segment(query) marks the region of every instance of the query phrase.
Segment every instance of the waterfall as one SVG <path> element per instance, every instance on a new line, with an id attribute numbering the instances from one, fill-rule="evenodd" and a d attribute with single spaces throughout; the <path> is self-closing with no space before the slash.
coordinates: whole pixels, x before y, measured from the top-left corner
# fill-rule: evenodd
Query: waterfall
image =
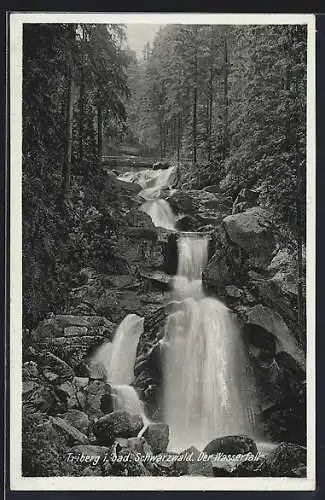
<path id="1" fill-rule="evenodd" d="M 194 236 L 190 234 L 188 235 L 182 235 L 178 240 L 178 254 L 179 254 L 177 275 L 184 276 L 190 280 L 201 280 L 201 275 L 205 266 L 206 266 L 208 258 L 208 239 L 203 236 Z"/>
<path id="2" fill-rule="evenodd" d="M 112 343 L 108 342 L 99 347 L 94 357 L 96 361 L 101 363 L 105 367 L 107 376 L 107 382 L 111 385 L 113 397 L 113 404 L 114 410 L 123 410 L 133 414 L 141 415 L 145 426 L 149 423 L 144 410 L 144 405 L 140 400 L 136 391 L 130 384 L 133 380 L 133 372 L 136 355 L 136 350 L 140 335 L 143 332 L 144 318 L 134 314 L 128 314 L 122 321 L 117 329 Z"/>
<path id="3" fill-rule="evenodd" d="M 153 223 L 156 227 L 160 227 L 171 230 L 175 230 L 175 217 L 169 204 L 165 200 L 161 199 L 156 199 L 158 200 L 148 201 L 143 204 L 141 208 L 145 212 L 151 217 Z"/>
<path id="4" fill-rule="evenodd" d="M 141 334 L 143 330 L 144 319 L 135 314 L 128 314 L 123 320 L 118 327 L 113 339 L 110 358 L 107 361 L 106 369 L 107 373 L 107 380 L 112 384 L 130 384 L 133 379 L 133 371 L 136 354 L 137 345 Z"/>
<path id="5" fill-rule="evenodd" d="M 225 435 L 251 432 L 254 421 L 254 395 L 247 371 L 247 360 L 239 329 L 227 307 L 217 299 L 206 297 L 202 287 L 201 274 L 208 257 L 208 239 L 185 235 L 178 238 L 179 263 L 177 276 L 173 279 L 172 305 L 165 329 L 165 341 L 168 346 L 164 374 L 164 409 L 165 419 L 170 427 L 170 438 L 173 449 L 184 449 L 191 444 L 201 449 L 211 440 L 219 436 Z"/>
<path id="6" fill-rule="evenodd" d="M 147 201 L 140 208 L 150 216 L 155 226 L 170 230 L 175 230 L 176 218 L 168 202 L 161 198 L 160 197 L 163 189 L 169 188 L 172 182 L 175 171 L 175 167 L 171 167 L 167 169 L 155 171 L 143 171 L 141 175 L 138 178 L 138 182 L 143 188 L 138 195 Z"/>

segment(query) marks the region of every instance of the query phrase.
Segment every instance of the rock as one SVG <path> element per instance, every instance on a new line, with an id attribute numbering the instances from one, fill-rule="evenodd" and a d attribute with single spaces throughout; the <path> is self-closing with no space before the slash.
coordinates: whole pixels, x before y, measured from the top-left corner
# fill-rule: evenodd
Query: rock
<path id="1" fill-rule="evenodd" d="M 76 387 L 78 390 L 81 389 L 85 388 L 88 384 L 89 382 L 89 378 L 87 377 L 74 377 L 73 382 Z"/>
<path id="2" fill-rule="evenodd" d="M 207 266 L 204 270 L 202 275 L 203 285 L 205 289 L 209 292 L 213 292 L 219 294 L 219 291 L 224 289 L 233 282 L 235 275 L 236 268 L 232 264 L 224 248 L 218 246 L 212 258 L 209 261 Z"/>
<path id="3" fill-rule="evenodd" d="M 137 356 L 147 353 L 154 344 L 156 344 L 158 339 L 164 335 L 164 330 L 165 322 L 167 315 L 164 306 L 156 309 L 152 313 L 145 317 L 143 333 L 140 337 L 137 349 Z"/>
<path id="4" fill-rule="evenodd" d="M 194 453 L 193 451 L 193 456 L 192 460 L 187 463 L 187 474 L 191 476 L 195 476 L 214 477 L 212 461 L 208 460 L 202 460 L 202 453 L 197 450 L 196 449 Z"/>
<path id="5" fill-rule="evenodd" d="M 74 376 L 74 372 L 70 365 L 61 359 L 50 352 L 39 353 L 38 360 L 40 369 L 44 376 L 51 382 L 57 384 L 72 380 Z"/>
<path id="6" fill-rule="evenodd" d="M 102 467 L 99 465 L 95 466 L 88 466 L 81 472 L 81 476 L 103 476 Z"/>
<path id="7" fill-rule="evenodd" d="M 78 373 L 82 372 L 86 379 L 87 378 L 93 380 L 101 380 L 106 381 L 106 379 L 107 375 L 106 370 L 103 364 L 93 359 L 86 359 L 78 368 Z"/>
<path id="8" fill-rule="evenodd" d="M 28 361 L 23 364 L 22 374 L 23 380 L 28 380 L 37 379 L 39 375 L 38 367 L 36 362 L 34 361 Z"/>
<path id="9" fill-rule="evenodd" d="M 75 456 L 81 457 L 82 455 L 86 457 L 86 456 L 95 458 L 96 457 L 100 457 L 102 460 L 105 456 L 109 456 L 111 453 L 111 448 L 109 447 L 100 446 L 87 444 L 80 444 L 72 447 L 69 451 Z"/>
<path id="10" fill-rule="evenodd" d="M 254 207 L 241 213 L 227 216 L 223 221 L 224 227 L 228 236 L 232 242 L 237 245 L 246 253 L 249 264 L 254 267 L 266 267 L 271 261 L 275 248 L 275 240 L 271 222 L 271 217 L 269 213 L 259 207 Z"/>
<path id="11" fill-rule="evenodd" d="M 224 453 L 226 455 L 232 455 L 252 453 L 254 456 L 258 452 L 256 444 L 252 439 L 245 435 L 231 435 L 214 439 L 209 443 L 205 447 L 203 451 L 209 455 L 210 454 Z"/>
<path id="12" fill-rule="evenodd" d="M 264 462 L 263 458 L 258 460 L 250 461 L 246 460 L 242 462 L 240 462 L 231 474 L 232 477 L 259 477 L 263 476 L 263 470 Z"/>
<path id="13" fill-rule="evenodd" d="M 177 230 L 182 231 L 196 231 L 199 225 L 199 224 L 198 220 L 194 217 L 190 215 L 185 215 L 181 216 L 177 219 L 176 226 Z"/>
<path id="14" fill-rule="evenodd" d="M 263 417 L 262 430 L 265 436 L 266 436 L 270 439 L 278 441 L 285 440 L 295 444 L 305 446 L 307 441 L 306 436 L 306 404 L 302 405 L 297 402 L 293 405 L 287 406 L 285 401 L 274 404 L 271 408 L 267 408 L 263 413 Z"/>
<path id="15" fill-rule="evenodd" d="M 276 336 L 260 324 L 250 323 L 250 322 L 244 325 L 243 332 L 243 336 L 249 351 L 251 349 L 251 353 L 254 357 L 255 353 L 251 347 L 258 349 L 257 350 L 257 355 L 263 354 L 262 359 L 268 359 L 273 360 L 276 353 L 277 345 L 277 341 Z"/>
<path id="16" fill-rule="evenodd" d="M 29 394 L 27 393 L 32 393 L 38 387 L 38 383 L 36 381 L 30 380 L 23 380 L 22 385 L 22 391 L 23 397 L 27 395 Z"/>
<path id="17" fill-rule="evenodd" d="M 166 200 L 170 205 L 172 209 L 175 214 L 180 214 L 180 213 L 193 215 L 195 211 L 195 204 L 191 196 L 190 196 L 185 192 L 180 191 L 176 191 L 175 193 Z"/>
<path id="18" fill-rule="evenodd" d="M 137 456 L 135 452 L 124 447 L 118 454 L 116 460 L 112 461 L 112 471 L 114 476 L 122 475 L 123 476 L 149 476 L 151 475 L 145 466 Z"/>
<path id="19" fill-rule="evenodd" d="M 129 225 L 132 226 L 137 227 L 146 228 L 154 230 L 154 225 L 151 218 L 148 214 L 141 210 L 137 209 L 131 209 L 126 215 L 126 219 Z"/>
<path id="20" fill-rule="evenodd" d="M 82 326 L 70 326 L 64 328 L 63 332 L 65 336 L 82 336 L 87 334 L 87 328 Z"/>
<path id="21" fill-rule="evenodd" d="M 68 443 L 73 443 L 88 444 L 88 437 L 73 426 L 64 420 L 59 417 L 50 416 L 49 418 L 54 428 L 58 430 L 66 436 Z"/>
<path id="22" fill-rule="evenodd" d="M 277 339 L 279 348 L 288 352 L 302 365 L 304 364 L 304 355 L 302 351 L 298 346 L 296 341 L 282 317 L 275 311 L 261 304 L 258 304 L 248 309 L 246 314 L 248 323 L 258 325 L 274 335 Z"/>
<path id="23" fill-rule="evenodd" d="M 40 411 L 45 413 L 50 411 L 53 408 L 57 401 L 57 398 L 52 387 L 44 384 L 38 383 L 31 388 L 30 384 L 27 388 L 25 384 L 25 390 L 23 393 L 23 404 L 27 406 L 34 412 Z"/>
<path id="24" fill-rule="evenodd" d="M 212 193 L 217 193 L 221 190 L 220 189 L 218 184 L 213 184 L 215 185 L 210 185 L 203 188 L 205 192 L 206 191 Z"/>
<path id="25" fill-rule="evenodd" d="M 293 469 L 292 472 L 293 477 L 306 478 L 307 476 L 307 468 L 306 466 L 302 466 Z"/>
<path id="26" fill-rule="evenodd" d="M 258 203 L 259 192 L 255 190 L 246 188 L 242 188 L 237 196 L 232 208 L 232 214 L 235 214 L 243 211 L 249 208 L 257 205 Z"/>
<path id="27" fill-rule="evenodd" d="M 154 171 L 155 170 L 164 169 L 168 169 L 170 166 L 168 162 L 158 161 L 159 162 L 155 162 L 152 167 Z"/>
<path id="28" fill-rule="evenodd" d="M 137 348 L 137 356 L 134 369 L 135 379 L 133 383 L 134 387 L 138 390 L 146 404 L 146 408 L 150 418 L 156 420 L 161 418 L 161 392 L 160 387 L 162 383 L 162 369 L 161 365 L 159 340 L 164 336 L 165 326 L 165 320 L 168 314 L 163 306 L 155 310 L 150 314 L 145 317 L 143 334 L 140 336 Z"/>
<path id="29" fill-rule="evenodd" d="M 51 353 L 50 361 L 48 355 L 43 364 L 45 367 L 50 363 L 47 373 L 52 372 L 58 375 L 57 370 L 60 370 L 61 381 L 63 376 L 67 380 L 72 379 L 74 375 L 72 369 L 81 363 L 83 359 L 87 356 L 92 349 L 101 344 L 107 339 L 111 339 L 117 326 L 105 318 L 98 316 L 87 316 L 57 315 L 52 318 L 42 321 L 32 334 L 33 339 L 33 343 L 37 349 L 49 352 Z M 55 359 L 57 364 L 61 360 L 60 369 L 58 364 L 53 372 Z M 66 370 L 64 373 L 63 366 Z M 62 362 L 66 363 L 64 366 Z"/>
<path id="30" fill-rule="evenodd" d="M 67 381 L 62 384 L 58 385 L 56 388 L 56 393 L 60 399 L 67 409 L 76 408 L 78 408 L 79 404 L 77 396 L 78 389 L 72 381 Z"/>
<path id="31" fill-rule="evenodd" d="M 167 291 L 170 287 L 171 276 L 163 271 L 159 271 L 141 270 L 140 273 L 141 277 L 142 277 L 152 283 L 154 287 L 158 289 L 163 291 Z"/>
<path id="32" fill-rule="evenodd" d="M 127 448 L 145 455 L 146 454 L 152 454 L 152 450 L 150 446 L 145 439 L 146 438 L 140 437 L 133 437 L 127 439 Z"/>
<path id="33" fill-rule="evenodd" d="M 123 437 L 125 438 L 136 437 L 143 426 L 143 422 L 141 416 L 136 415 L 132 415 L 124 411 L 115 411 L 102 417 L 95 422 L 94 421 L 93 431 L 97 439 L 98 444 L 103 445 L 111 445 L 116 437 Z"/>
<path id="34" fill-rule="evenodd" d="M 297 299 L 297 280 L 292 272 L 286 272 L 282 270 L 269 277 L 262 278 L 257 276 L 251 276 L 252 285 L 257 289 L 259 295 L 263 301 L 267 305 L 276 311 L 282 316 L 291 329 L 295 329 L 297 322 L 297 313 L 296 309 Z"/>
<path id="35" fill-rule="evenodd" d="M 238 298 L 240 298 L 244 296 L 244 291 L 241 289 L 233 285 L 228 285 L 224 288 L 226 289 L 226 293 L 231 297 Z"/>
<path id="36" fill-rule="evenodd" d="M 60 418 L 69 424 L 73 425 L 75 428 L 81 432 L 86 435 L 88 434 L 90 422 L 89 418 L 87 414 L 79 410 L 75 409 L 70 409 L 65 414 L 59 415 Z"/>
<path id="37" fill-rule="evenodd" d="M 94 417 L 101 417 L 106 412 L 112 408 L 111 397 L 111 386 L 107 383 L 103 381 L 99 380 L 90 380 L 89 384 L 85 388 L 83 392 L 84 396 L 85 396 L 83 409 L 89 416 Z"/>
<path id="38" fill-rule="evenodd" d="M 169 440 L 169 425 L 162 423 L 152 423 L 154 424 L 149 424 L 144 433 L 143 436 L 150 446 L 152 450 L 153 454 L 157 454 L 165 452 L 167 448 Z"/>
<path id="39" fill-rule="evenodd" d="M 305 447 L 290 443 L 282 443 L 269 453 L 264 460 L 263 468 L 263 475 L 270 477 L 296 477 L 297 469 L 303 472 L 306 465 L 307 455 Z"/>

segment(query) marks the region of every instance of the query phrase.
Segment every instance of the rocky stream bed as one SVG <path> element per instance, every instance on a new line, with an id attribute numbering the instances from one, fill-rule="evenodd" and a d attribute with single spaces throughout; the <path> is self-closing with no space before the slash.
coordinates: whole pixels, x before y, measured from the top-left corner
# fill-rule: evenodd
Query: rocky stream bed
<path id="1" fill-rule="evenodd" d="M 194 448 L 176 452 L 170 449 L 168 425 L 163 422 L 162 402 L 164 354 L 160 341 L 164 334 L 170 281 L 177 268 L 177 232 L 155 227 L 150 217 L 139 208 L 143 202 L 138 195 L 142 186 L 118 179 L 110 170 L 102 190 L 103 201 L 113 189 L 117 194 L 117 201 L 107 203 L 116 227 L 106 243 L 110 250 L 110 257 L 105 264 L 105 273 L 91 268 L 82 268 L 60 314 L 50 315 L 25 337 L 23 357 L 23 408 L 35 433 L 39 432 L 53 448 L 61 446 L 61 461 L 71 465 L 71 471 L 59 470 L 54 474 L 100 475 L 163 476 L 198 475 L 242 477 L 247 476 L 306 477 L 305 371 L 304 343 L 297 324 L 297 265 L 291 250 L 282 244 L 270 214 L 253 200 L 254 204 L 238 207 L 214 185 L 201 190 L 184 190 L 175 177 L 172 191 L 167 190 L 160 195 L 169 203 L 177 219 L 177 231 L 205 232 L 209 239 L 209 261 L 203 273 L 203 283 L 206 293 L 219 298 L 234 312 L 240 324 L 245 344 L 254 368 L 261 404 L 259 431 L 264 440 L 276 444 L 267 454 L 259 455 L 256 441 L 250 436 L 220 436 L 217 428 L 215 438 L 201 450 Z M 151 423 L 146 425 L 140 416 L 114 410 L 113 395 L 102 366 L 93 362 L 92 355 L 98 346 L 112 339 L 119 323 L 131 312 L 144 317 L 144 328 L 138 344 L 132 385 L 143 402 Z M 234 462 L 221 457 L 240 454 L 243 458 Z M 39 475 L 37 468 L 30 475 Z"/>

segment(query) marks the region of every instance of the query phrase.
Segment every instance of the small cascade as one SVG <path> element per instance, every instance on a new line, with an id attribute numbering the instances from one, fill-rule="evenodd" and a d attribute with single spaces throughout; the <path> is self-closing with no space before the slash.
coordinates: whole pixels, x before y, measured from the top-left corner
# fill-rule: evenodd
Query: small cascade
<path id="1" fill-rule="evenodd" d="M 201 279 L 202 272 L 207 263 L 208 257 L 208 240 L 205 236 L 201 237 L 188 235 L 182 235 L 178 240 L 178 251 L 179 257 L 177 275 L 185 277 L 191 281 Z"/>
<path id="2" fill-rule="evenodd" d="M 114 402 L 114 410 L 120 410 L 127 411 L 128 413 L 141 415 L 145 423 L 148 419 L 146 418 L 143 404 L 138 395 L 136 391 L 132 386 L 124 384 L 119 385 L 112 385 L 112 391 L 115 395 Z"/>
<path id="3" fill-rule="evenodd" d="M 147 201 L 141 206 L 142 210 L 150 216 L 155 226 L 170 230 L 175 230 L 176 218 L 168 202 L 161 198 L 160 197 L 163 189 L 169 189 L 175 172 L 175 167 L 171 167 L 167 169 L 155 171 L 143 171 L 141 175 L 140 174 L 137 181 L 143 188 L 138 195 Z"/>
<path id="4" fill-rule="evenodd" d="M 107 360 L 106 369 L 108 382 L 114 385 L 117 384 L 130 384 L 133 379 L 133 369 L 136 356 L 136 350 L 140 335 L 143 331 L 144 318 L 134 314 L 128 314 L 120 324 L 116 332 L 112 343 L 111 354 Z"/>
<path id="5" fill-rule="evenodd" d="M 201 273 L 207 262 L 208 252 L 208 244 L 206 238 L 182 235 L 178 240 L 179 263 L 177 276 L 173 279 L 172 305 L 165 329 L 165 337 L 168 347 L 164 373 L 164 409 L 165 419 L 170 427 L 170 439 L 172 449 L 184 449 L 192 444 L 200 449 L 217 436 L 242 433 L 251 433 L 254 427 L 255 409 L 255 393 L 249 376 L 248 361 L 238 327 L 227 307 L 217 299 L 206 297 L 202 288 Z"/>
<path id="6" fill-rule="evenodd" d="M 145 212 L 151 217 L 153 223 L 156 227 L 160 227 L 171 230 L 175 230 L 175 226 L 176 220 L 175 216 L 168 202 L 162 199 L 156 199 L 158 200 L 148 201 L 143 204 L 141 208 Z"/>
<path id="7" fill-rule="evenodd" d="M 122 410 L 132 414 L 141 415 L 145 426 L 149 423 L 144 410 L 144 406 L 139 397 L 135 389 L 131 386 L 134 376 L 133 372 L 136 355 L 136 351 L 140 335 L 143 332 L 144 318 L 134 314 L 128 314 L 122 321 L 117 329 L 112 342 L 107 342 L 99 347 L 94 357 L 95 361 L 100 363 L 105 367 L 107 376 L 106 380 L 111 385 L 113 396 L 113 404 L 114 410 Z"/>

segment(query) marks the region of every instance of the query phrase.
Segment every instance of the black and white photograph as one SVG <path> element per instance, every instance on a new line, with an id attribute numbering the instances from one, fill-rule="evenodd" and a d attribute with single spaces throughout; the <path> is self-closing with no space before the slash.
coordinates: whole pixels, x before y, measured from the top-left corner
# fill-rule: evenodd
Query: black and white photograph
<path id="1" fill-rule="evenodd" d="M 315 485 L 314 387 L 315 133 L 314 117 L 315 23 L 313 15 L 103 14 L 43 13 L 10 15 L 11 211 L 11 330 L 10 337 L 11 489 L 144 490 L 313 489 Z"/>

